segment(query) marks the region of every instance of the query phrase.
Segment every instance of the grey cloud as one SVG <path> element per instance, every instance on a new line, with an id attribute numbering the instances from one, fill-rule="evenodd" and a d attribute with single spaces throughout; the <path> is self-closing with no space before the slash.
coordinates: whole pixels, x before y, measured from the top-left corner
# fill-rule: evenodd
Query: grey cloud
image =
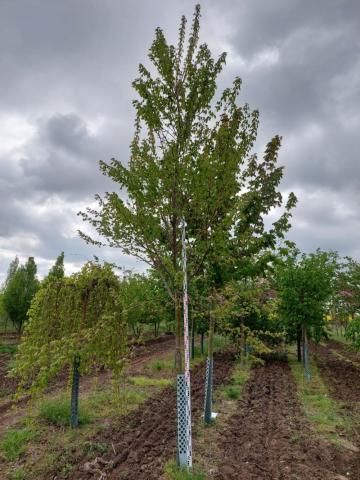
<path id="1" fill-rule="evenodd" d="M 23 118 L 34 127 L 34 135 L 23 145 L 0 156 L 0 271 L 6 271 L 9 254 L 34 255 L 40 259 L 42 274 L 61 249 L 65 251 L 73 269 L 94 254 L 139 268 L 143 266 L 113 250 L 99 250 L 85 245 L 75 234 L 80 222 L 75 212 L 88 205 L 96 193 L 114 188 L 99 172 L 98 159 L 108 160 L 113 156 L 127 162 L 134 118 L 131 102 L 134 95 L 130 82 L 136 77 L 138 63 L 144 61 L 156 26 L 161 25 L 170 41 L 176 41 L 180 14 L 185 13 L 190 21 L 196 1 L 155 1 L 77 0 L 73 2 L 44 2 L 40 0 L 5 0 L 0 3 L 0 89 L 2 93 L 0 118 L 13 115 Z M 283 187 L 286 191 L 293 189 L 298 193 L 299 205 L 294 213 L 293 226 L 290 236 L 302 249 L 331 248 L 359 257 L 359 168 L 357 139 L 360 126 L 360 4 L 358 0 L 320 0 L 314 3 L 295 0 L 254 1 L 210 0 L 203 4 L 202 37 L 217 54 L 226 46 L 230 48 L 229 63 L 219 81 L 220 88 L 228 85 L 236 74 L 243 78 L 243 89 L 240 101 L 260 110 L 259 148 L 276 133 L 284 136 L 279 161 L 286 166 Z"/>

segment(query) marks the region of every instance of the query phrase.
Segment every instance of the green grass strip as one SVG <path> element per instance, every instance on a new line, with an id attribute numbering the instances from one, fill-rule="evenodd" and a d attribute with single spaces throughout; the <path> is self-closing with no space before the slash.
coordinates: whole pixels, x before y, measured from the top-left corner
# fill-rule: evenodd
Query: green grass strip
<path id="1" fill-rule="evenodd" d="M 327 388 L 314 361 L 310 361 L 311 375 L 311 380 L 307 381 L 304 377 L 304 370 L 302 364 L 296 360 L 294 355 L 289 355 L 289 363 L 292 371 L 297 383 L 299 399 L 306 415 L 316 432 L 322 437 L 338 445 L 342 443 L 342 439 L 338 433 L 341 432 L 349 432 L 351 429 L 351 421 L 340 413 L 340 405 L 334 400 L 330 396 Z"/>

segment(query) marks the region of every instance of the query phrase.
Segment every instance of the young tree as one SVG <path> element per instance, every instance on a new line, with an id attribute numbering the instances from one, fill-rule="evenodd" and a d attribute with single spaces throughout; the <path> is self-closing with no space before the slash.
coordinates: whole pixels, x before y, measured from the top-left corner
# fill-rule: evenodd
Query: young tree
<path id="1" fill-rule="evenodd" d="M 162 30 L 158 28 L 148 56 L 158 72 L 156 77 L 143 65 L 139 66 L 140 76 L 132 83 L 140 98 L 133 102 L 136 110 L 135 133 L 131 146 L 131 155 L 128 167 L 113 158 L 110 163 L 100 162 L 102 173 L 110 178 L 128 195 L 126 200 L 115 192 L 107 193 L 104 198 L 97 196 L 99 210 L 89 209 L 81 214 L 84 220 L 90 222 L 109 246 L 118 248 L 146 262 L 159 272 L 174 302 L 176 323 L 176 363 L 178 372 L 182 370 L 180 346 L 181 326 L 181 219 L 186 219 L 188 236 L 187 247 L 189 279 L 201 272 L 213 242 L 224 243 L 236 229 L 234 247 L 251 250 L 257 242 L 264 247 L 287 223 L 290 209 L 294 204 L 294 195 L 290 196 L 284 215 L 275 223 L 269 235 L 258 238 L 258 232 L 265 232 L 263 217 L 272 207 L 282 205 L 281 194 L 276 190 L 282 175 L 282 168 L 275 166 L 281 139 L 276 136 L 269 142 L 263 160 L 249 154 L 256 138 L 258 123 L 258 112 L 237 104 L 241 83 L 239 77 L 221 95 L 215 104 L 216 80 L 225 63 L 225 54 L 214 60 L 206 44 L 199 45 L 199 29 L 200 9 L 197 5 L 187 47 L 185 48 L 185 16 L 181 21 L 178 46 L 168 45 Z M 81 235 L 88 243 L 103 244 L 81 231 Z M 245 219 L 247 227 L 243 233 Z"/>
<path id="2" fill-rule="evenodd" d="M 64 258 L 64 252 L 61 252 L 57 258 L 54 265 L 52 267 L 49 271 L 48 275 L 44 278 L 43 283 L 50 281 L 62 279 L 65 275 Z"/>
<path id="3" fill-rule="evenodd" d="M 304 254 L 300 255 L 299 250 L 294 250 L 276 269 L 276 280 L 279 300 L 278 305 L 280 318 L 284 321 L 288 333 L 293 339 L 300 330 L 302 342 L 302 355 L 305 371 L 308 378 L 310 377 L 308 353 L 308 337 L 312 338 L 318 343 L 326 333 L 326 322 L 325 317 L 327 309 L 327 304 L 334 289 L 334 276 L 337 266 L 337 254 L 319 251 L 308 255 Z"/>
<path id="4" fill-rule="evenodd" d="M 177 45 L 169 45 L 161 29 L 157 28 L 148 56 L 155 69 L 149 69 L 140 63 L 138 77 L 132 84 L 139 96 L 133 103 L 136 111 L 135 130 L 128 166 L 113 158 L 110 163 L 100 162 L 101 170 L 125 193 L 110 192 L 103 197 L 97 196 L 99 208 L 80 213 L 82 217 L 94 227 L 103 240 L 96 240 L 84 232 L 79 233 L 87 242 L 121 248 L 126 253 L 145 261 L 160 274 L 174 303 L 176 331 L 176 369 L 179 374 L 183 371 L 181 349 L 182 322 L 181 317 L 182 267 L 181 262 L 181 223 L 186 222 L 187 244 L 188 282 L 202 271 L 213 244 L 224 245 L 230 237 L 240 237 L 233 244 L 239 251 L 263 248 L 287 227 L 290 209 L 294 206 L 295 198 L 291 194 L 285 208 L 285 213 L 274 223 L 269 235 L 265 235 L 264 216 L 273 208 L 282 204 L 281 195 L 277 188 L 282 175 L 282 168 L 276 165 L 280 139 L 277 135 L 268 144 L 262 159 L 250 154 L 257 136 L 258 112 L 237 103 L 242 81 L 238 78 L 215 99 L 217 92 L 217 78 L 225 65 L 226 53 L 214 60 L 207 45 L 199 44 L 200 10 L 199 4 L 195 10 L 191 31 L 186 43 L 186 18 L 182 16 Z"/>
<path id="5" fill-rule="evenodd" d="M 68 368 L 72 375 L 71 422 L 72 427 L 78 427 L 78 411 L 79 377 L 81 372 L 87 372 L 93 366 L 104 365 L 119 374 L 123 366 L 126 349 L 127 332 L 119 292 L 119 281 L 108 264 L 103 266 L 89 262 L 79 272 L 69 277 L 49 282 L 39 290 L 32 303 L 29 313 L 29 318 L 24 331 L 23 340 L 19 347 L 12 370 L 12 374 L 19 377 L 22 385 L 27 385 L 31 379 L 33 390 L 45 387 L 50 379 L 64 368 Z"/>
<path id="6" fill-rule="evenodd" d="M 16 255 L 14 259 L 11 263 L 10 263 L 5 281 L 3 286 L 3 290 L 5 290 L 11 279 L 12 279 L 16 272 L 19 266 L 19 259 Z"/>
<path id="7" fill-rule="evenodd" d="M 36 293 L 39 287 L 39 282 L 36 276 L 37 268 L 33 257 L 29 257 L 29 258 L 25 265 L 16 268 L 12 268 L 13 272 L 8 281 L 5 289 L 3 298 L 4 306 L 8 316 L 20 333 L 27 318 L 27 314 L 32 300 Z"/>
<path id="8" fill-rule="evenodd" d="M 134 338 L 138 340 L 142 337 L 143 331 L 146 325 L 152 325 L 154 330 L 154 337 L 158 336 L 161 321 L 165 320 L 169 317 L 168 313 L 169 307 L 168 295 L 161 286 L 159 280 L 152 272 L 150 275 L 144 275 L 134 274 L 128 275 L 121 281 L 121 295 L 124 306 L 124 314 L 126 315 L 128 325 Z"/>

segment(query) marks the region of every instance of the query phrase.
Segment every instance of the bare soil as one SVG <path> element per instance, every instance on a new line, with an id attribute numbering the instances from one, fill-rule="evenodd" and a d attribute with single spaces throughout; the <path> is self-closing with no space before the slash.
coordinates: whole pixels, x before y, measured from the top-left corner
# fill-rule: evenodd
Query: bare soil
<path id="1" fill-rule="evenodd" d="M 345 344 L 339 341 L 332 339 L 330 339 L 327 343 L 327 347 L 332 350 L 334 350 L 338 352 L 343 356 L 356 364 L 360 367 L 360 353 L 353 350 L 350 345 Z"/>
<path id="2" fill-rule="evenodd" d="M 131 480 L 158 480 L 163 472 L 164 464 L 170 459 L 175 458 L 176 450 L 176 391 L 174 387 L 168 387 L 156 396 L 149 399 L 140 408 L 121 419 L 119 424 L 97 436 L 95 440 L 112 446 L 109 451 L 97 465 L 93 459 L 83 456 L 78 458 L 78 467 L 67 478 L 72 480 L 99 479 L 99 471 L 106 475 L 106 480 L 124 479 Z M 205 368 L 203 364 L 195 367 L 192 373 L 192 412 L 194 416 L 194 421 L 201 416 L 203 404 Z M 227 352 L 215 356 L 215 365 L 214 384 L 215 388 L 228 381 L 233 363 L 233 356 Z"/>
<path id="3" fill-rule="evenodd" d="M 345 478 L 338 475 L 346 473 L 347 458 L 330 444 L 316 438 L 303 414 L 298 400 L 296 384 L 289 366 L 286 360 L 268 359 L 264 366 L 259 366 L 253 369 L 251 376 L 245 387 L 242 399 L 238 403 L 238 411 L 232 417 L 224 430 L 222 438 L 223 460 L 214 476 L 218 480 L 234 480 L 238 479 L 257 480 L 330 480 Z"/>

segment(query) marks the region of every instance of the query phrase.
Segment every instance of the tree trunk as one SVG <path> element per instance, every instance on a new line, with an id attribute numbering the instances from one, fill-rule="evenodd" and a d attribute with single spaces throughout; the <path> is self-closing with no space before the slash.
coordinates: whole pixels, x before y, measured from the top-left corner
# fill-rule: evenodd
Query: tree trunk
<path id="1" fill-rule="evenodd" d="M 205 394 L 204 417 L 204 421 L 206 424 L 210 424 L 212 420 L 212 401 L 213 367 L 213 343 L 215 320 L 212 311 L 210 311 L 210 322 L 209 326 L 208 347 L 207 370 L 207 375 L 205 381 Z"/>
<path id="2" fill-rule="evenodd" d="M 241 365 L 244 365 L 245 359 L 245 335 L 244 324 L 244 320 L 245 319 L 241 318 L 240 331 L 240 357 Z"/>
<path id="3" fill-rule="evenodd" d="M 181 343 L 181 336 L 182 338 L 181 331 L 182 331 L 181 326 L 181 306 L 179 297 L 176 293 L 175 298 L 175 326 L 176 324 L 175 333 L 176 331 L 175 340 L 175 369 L 178 374 L 182 374 L 182 366 Z"/>
<path id="4" fill-rule="evenodd" d="M 79 391 L 79 385 L 80 375 L 79 371 L 80 361 L 79 357 L 75 357 L 73 363 L 72 389 L 71 394 L 71 428 L 77 428 L 79 424 L 78 415 Z"/>
<path id="5" fill-rule="evenodd" d="M 310 371 L 309 361 L 308 342 L 307 333 L 307 329 L 305 324 L 303 324 L 302 327 L 303 350 L 303 363 L 305 375 L 306 380 L 310 380 L 311 376 Z"/>
<path id="6" fill-rule="evenodd" d="M 213 357 L 213 344 L 214 332 L 215 320 L 213 315 L 210 311 L 209 333 L 208 336 L 208 357 L 211 358 Z"/>
<path id="7" fill-rule="evenodd" d="M 301 346 L 301 331 L 299 327 L 297 334 L 297 356 L 298 362 L 300 362 L 302 361 Z"/>
<path id="8" fill-rule="evenodd" d="M 205 354 L 204 353 L 204 332 L 201 332 L 201 355 Z"/>
<path id="9" fill-rule="evenodd" d="M 191 358 L 194 359 L 195 357 L 195 326 L 194 315 L 192 315 L 191 322 Z"/>

